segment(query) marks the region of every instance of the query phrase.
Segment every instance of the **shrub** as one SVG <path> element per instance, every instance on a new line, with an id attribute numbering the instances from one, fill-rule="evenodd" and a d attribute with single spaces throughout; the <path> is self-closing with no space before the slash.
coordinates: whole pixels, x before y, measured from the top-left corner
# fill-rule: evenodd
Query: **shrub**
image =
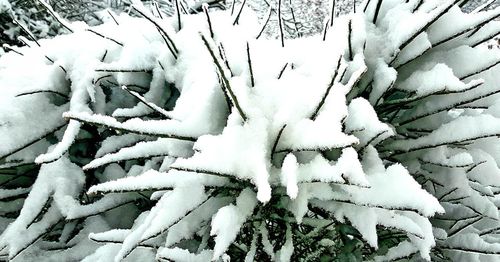
<path id="1" fill-rule="evenodd" d="M 465 15 L 456 4 L 462 1 L 378 1 L 359 6 L 356 13 L 333 18 L 321 35 L 291 40 L 254 39 L 262 29 L 247 8 L 232 15 L 226 11 L 160 18 L 153 15 L 138 2 L 133 6 L 140 19 L 123 14 L 97 28 L 59 20 L 71 33 L 5 54 L 0 59 L 1 104 L 0 119 L 0 191 L 1 219 L 0 256 L 10 260 L 53 259 L 95 261 L 123 260 L 140 261 L 161 260 L 184 261 L 233 260 L 322 261 L 418 259 L 480 261 L 499 258 L 498 229 L 500 176 L 498 153 L 500 135 L 497 73 L 500 61 L 500 51 L 477 47 L 500 32 L 499 8 Z"/>

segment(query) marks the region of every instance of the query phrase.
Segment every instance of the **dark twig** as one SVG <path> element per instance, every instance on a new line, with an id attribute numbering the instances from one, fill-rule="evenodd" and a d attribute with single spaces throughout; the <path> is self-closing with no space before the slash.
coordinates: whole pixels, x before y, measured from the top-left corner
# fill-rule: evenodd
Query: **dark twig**
<path id="1" fill-rule="evenodd" d="M 168 119 L 172 119 L 172 116 L 168 114 L 165 110 L 159 107 L 153 103 L 149 102 L 143 97 L 136 92 L 129 89 L 124 85 L 123 87 L 122 85 L 122 89 L 126 91 L 131 95 L 138 99 L 141 103 L 145 105 L 149 108 L 158 113 L 162 115 Z"/>
<path id="2" fill-rule="evenodd" d="M 333 23 L 335 16 L 335 10 L 336 0 L 332 0 L 332 5 L 330 17 L 330 27 L 333 27 Z"/>
<path id="3" fill-rule="evenodd" d="M 273 10 L 270 6 L 269 11 L 269 12 L 266 20 L 261 29 L 259 33 L 256 37 L 256 39 L 259 39 L 263 33 L 269 22 L 273 12 Z"/>
<path id="4" fill-rule="evenodd" d="M 277 78 L 280 79 L 281 79 L 282 76 L 284 72 L 288 65 L 288 63 L 286 63 L 280 71 L 280 72 Z"/>
<path id="5" fill-rule="evenodd" d="M 180 140 L 191 141 L 196 141 L 197 139 L 196 137 L 192 137 L 170 133 L 157 133 L 144 130 L 134 129 L 125 128 L 125 127 L 107 123 L 105 122 L 96 121 L 84 118 L 77 116 L 73 116 L 69 115 L 64 118 L 71 119 L 95 126 L 101 126 L 119 131 L 127 133 L 132 133 L 145 135 L 158 137 L 171 138 Z"/>
<path id="6" fill-rule="evenodd" d="M 67 95 L 57 91 L 51 90 L 38 90 L 34 91 L 24 92 L 16 95 L 16 97 L 24 96 L 33 94 L 44 93 L 50 93 L 58 95 L 66 99 L 67 100 L 69 100 L 69 97 Z"/>
<path id="7" fill-rule="evenodd" d="M 282 134 L 287 125 L 285 124 L 284 124 L 281 129 L 280 129 L 276 138 L 273 145 L 271 152 L 271 157 L 270 155 L 271 162 L 273 161 L 275 152 L 276 152 L 276 149 Z"/>
<path id="8" fill-rule="evenodd" d="M 372 22 L 374 23 L 372 24 L 376 24 L 377 20 L 380 10 L 383 0 L 377 0 L 377 3 L 375 11 Z"/>
<path id="9" fill-rule="evenodd" d="M 134 9 L 145 18 L 149 21 L 155 25 L 160 32 L 160 34 L 166 38 L 167 46 L 171 52 L 173 56 L 177 59 L 178 50 L 173 40 L 172 39 L 164 29 L 151 17 L 143 11 L 138 8 L 135 6 L 133 6 Z"/>
<path id="10" fill-rule="evenodd" d="M 208 24 L 210 33 L 210 37 L 213 39 L 214 38 L 214 34 L 211 21 L 210 17 L 208 12 L 207 5 L 203 5 L 202 7 L 207 19 Z M 176 3 L 178 3 L 178 0 L 176 0 Z"/>
<path id="11" fill-rule="evenodd" d="M 123 46 L 124 45 L 120 42 L 116 40 L 109 37 L 105 36 L 100 33 L 99 33 L 92 29 L 89 28 L 85 30 L 92 33 L 94 33 L 96 35 L 108 40 L 109 40 L 119 45 L 119 46 Z"/>
<path id="12" fill-rule="evenodd" d="M 112 12 L 108 9 L 106 10 L 107 12 L 115 23 L 116 25 L 120 25 L 119 24 Z"/>
<path id="13" fill-rule="evenodd" d="M 0 156 L 0 161 L 11 155 L 16 153 L 28 147 L 45 138 L 51 135 L 55 132 L 66 126 L 67 123 L 65 123 L 61 125 L 54 128 L 55 129 L 50 130 L 43 134 L 39 137 L 37 137 L 26 143 L 16 148 L 5 154 Z"/>
<path id="14" fill-rule="evenodd" d="M 247 55 L 247 59 L 249 68 L 251 84 L 251 87 L 253 87 L 255 86 L 255 82 L 253 70 L 252 65 L 250 51 L 249 43 L 247 41 L 246 45 Z"/>
<path id="15" fill-rule="evenodd" d="M 241 14 L 246 4 L 246 0 L 243 0 L 243 2 L 235 19 L 233 22 L 233 26 L 234 25 L 238 24 Z"/>
<path id="16" fill-rule="evenodd" d="M 282 0 L 278 0 L 278 18 L 279 28 L 280 32 L 281 46 L 284 47 L 284 37 L 283 26 L 282 15 L 281 10 Z"/>
<path id="17" fill-rule="evenodd" d="M 233 104 L 235 106 L 243 120 L 246 121 L 247 117 L 240 106 L 237 98 L 233 92 L 233 91 L 221 65 L 220 64 L 208 41 L 205 37 L 204 35 L 200 34 L 202 39 L 212 58 L 223 81 L 224 86 L 223 91 L 227 90 Z"/>
<path id="18" fill-rule="evenodd" d="M 473 72 L 471 72 L 461 77 L 460 76 L 460 80 L 463 80 L 472 76 L 479 74 L 488 70 L 494 67 L 499 64 L 500 64 L 500 60 L 497 61 L 491 64 L 486 66 L 486 67 L 480 69 Z"/>
<path id="19" fill-rule="evenodd" d="M 177 17 L 178 29 L 179 32 L 182 28 L 182 26 L 181 15 L 179 7 L 179 0 L 175 0 L 176 13 Z M 204 5 L 203 8 L 204 12 L 206 9 L 206 8 Z M 207 16 L 208 18 L 208 14 L 207 12 Z"/>
<path id="20" fill-rule="evenodd" d="M 316 107 L 313 113 L 310 118 L 310 119 L 314 121 L 316 118 L 321 108 L 325 102 L 328 95 L 329 95 L 330 91 L 333 86 L 335 82 L 335 80 L 338 74 L 338 72 L 342 58 L 342 56 L 340 56 L 337 63 L 336 68 L 329 84 L 328 85 L 326 90 L 320 101 Z"/>
<path id="21" fill-rule="evenodd" d="M 353 59 L 352 42 L 352 19 L 349 19 L 348 26 L 348 39 L 349 57 L 349 61 L 352 61 Z"/>

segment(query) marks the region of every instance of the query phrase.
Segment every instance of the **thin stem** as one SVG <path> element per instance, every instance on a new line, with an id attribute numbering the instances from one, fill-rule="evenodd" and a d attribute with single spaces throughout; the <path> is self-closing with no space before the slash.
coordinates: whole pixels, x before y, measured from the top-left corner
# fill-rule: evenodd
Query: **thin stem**
<path id="1" fill-rule="evenodd" d="M 285 124 L 284 124 L 281 129 L 280 129 L 276 138 L 273 145 L 271 152 L 271 157 L 270 155 L 271 163 L 274 158 L 274 155 L 276 151 L 277 146 L 281 137 L 283 132 L 287 125 Z"/>
<path id="2" fill-rule="evenodd" d="M 207 18 L 207 20 L 209 27 L 210 34 L 211 38 L 214 38 L 214 32 L 213 32 L 211 20 L 208 12 L 207 5 L 203 5 L 202 7 L 205 14 Z M 178 0 L 176 0 L 177 3 Z"/>
<path id="3" fill-rule="evenodd" d="M 224 86 L 223 91 L 227 90 L 230 97 L 234 106 L 235 106 L 243 120 L 246 121 L 247 117 L 240 106 L 237 98 L 233 92 L 228 79 L 226 76 L 224 71 L 215 54 L 210 46 L 209 42 L 208 41 L 203 34 L 200 34 L 202 39 L 214 62 L 223 81 Z"/>
<path id="4" fill-rule="evenodd" d="M 124 45 L 120 42 L 116 40 L 109 37 L 105 36 L 100 33 L 99 33 L 94 30 L 89 28 L 90 29 L 86 29 L 86 31 L 93 33 L 96 35 L 108 40 L 109 40 L 119 45 L 119 46 L 123 46 Z"/>
<path id="5" fill-rule="evenodd" d="M 108 9 L 106 10 L 107 12 L 115 23 L 116 25 L 120 25 L 119 24 L 112 12 Z"/>
<path id="6" fill-rule="evenodd" d="M 379 13 L 383 0 L 377 0 L 377 3 L 374 16 L 372 22 L 374 23 L 372 24 L 376 24 Z"/>
<path id="7" fill-rule="evenodd" d="M 249 43 L 247 41 L 246 45 L 247 49 L 247 58 L 249 69 L 250 74 L 251 86 L 254 87 L 255 85 L 255 81 L 253 71 L 251 59 Z"/>
<path id="8" fill-rule="evenodd" d="M 352 42 L 352 19 L 349 19 L 348 26 L 348 40 L 349 56 L 349 60 L 352 61 L 353 59 Z"/>
<path id="9" fill-rule="evenodd" d="M 269 12 L 266 20 L 259 33 L 256 37 L 256 39 L 259 39 L 263 33 L 269 22 L 273 12 L 273 10 L 270 6 L 269 11 Z"/>
<path id="10" fill-rule="evenodd" d="M 332 0 L 332 5 L 330 17 L 330 27 L 333 27 L 333 23 L 335 16 L 335 12 L 336 0 Z"/>
<path id="11" fill-rule="evenodd" d="M 101 126 L 123 132 L 128 133 L 132 133 L 151 136 L 159 137 L 170 138 L 188 141 L 196 141 L 197 139 L 196 137 L 192 137 L 170 133 L 155 133 L 143 128 L 136 128 L 132 129 L 122 125 L 122 123 L 117 122 L 113 123 L 110 121 L 105 121 L 107 120 L 102 121 L 96 120 L 91 117 L 82 116 L 65 113 L 63 118 L 70 119 L 79 121 L 90 125 L 97 126 Z"/>
<path id="12" fill-rule="evenodd" d="M 140 95 L 136 92 L 129 89 L 124 85 L 123 84 L 122 89 L 126 91 L 131 95 L 138 99 L 138 100 L 149 108 L 158 113 L 162 115 L 168 119 L 172 119 L 172 116 L 166 111 L 155 104 L 147 101 L 144 97 Z"/>
<path id="13" fill-rule="evenodd" d="M 281 79 L 282 76 L 288 65 L 288 63 L 286 63 L 280 71 L 280 72 L 277 78 L 280 79 Z"/>
<path id="14" fill-rule="evenodd" d="M 58 95 L 66 99 L 67 100 L 69 100 L 69 97 L 67 95 L 57 91 L 51 90 L 38 90 L 34 91 L 24 92 L 16 95 L 16 97 L 18 97 L 28 95 L 42 93 L 50 93 Z"/>
<path id="15" fill-rule="evenodd" d="M 179 7 L 179 0 L 175 0 L 176 13 L 177 17 L 178 29 L 179 32 L 182 28 L 182 26 L 181 15 Z M 206 8 L 204 5 L 203 7 L 204 11 Z M 208 17 L 208 14 L 207 15 Z"/>
<path id="16" fill-rule="evenodd" d="M 30 141 L 12 150 L 5 154 L 0 156 L 0 161 L 11 155 L 12 155 L 28 147 L 45 138 L 51 135 L 55 132 L 66 126 L 67 123 L 65 123 L 61 125 L 54 128 L 55 129 L 50 130 L 47 132 L 38 137 L 37 137 Z"/>
<path id="17" fill-rule="evenodd" d="M 329 84 L 328 85 L 326 90 L 320 101 L 316 107 L 313 113 L 310 118 L 310 119 L 314 121 L 318 115 L 319 112 L 325 102 L 328 95 L 329 95 L 330 91 L 333 86 L 335 82 L 335 80 L 338 74 L 338 69 L 339 69 L 342 58 L 342 56 L 340 56 L 338 60 L 336 68 Z"/>
<path id="18" fill-rule="evenodd" d="M 233 26 L 234 25 L 238 24 L 241 14 L 245 6 L 246 2 L 246 0 L 244 0 L 235 19 L 233 22 Z"/>
<path id="19" fill-rule="evenodd" d="M 284 47 L 284 40 L 283 25 L 281 9 L 282 0 L 279 0 L 278 3 L 278 18 L 279 28 L 280 32 L 281 46 Z"/>
<path id="20" fill-rule="evenodd" d="M 134 5 L 132 7 L 140 14 L 149 21 L 155 25 L 160 32 L 161 35 L 164 36 L 168 47 L 173 56 L 177 59 L 178 50 L 174 42 L 170 36 L 168 34 L 159 24 L 156 20 L 140 8 Z"/>

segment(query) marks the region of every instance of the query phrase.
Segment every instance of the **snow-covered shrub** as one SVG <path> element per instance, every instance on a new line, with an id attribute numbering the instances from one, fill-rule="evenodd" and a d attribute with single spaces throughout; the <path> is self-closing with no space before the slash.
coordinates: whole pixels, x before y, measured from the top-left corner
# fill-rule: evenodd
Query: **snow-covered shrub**
<path id="1" fill-rule="evenodd" d="M 462 1 L 366 1 L 354 14 L 334 18 L 322 35 L 291 40 L 254 39 L 262 29 L 248 9 L 233 13 L 226 11 L 158 18 L 138 2 L 133 9 L 144 18 L 134 18 L 123 14 L 97 28 L 61 21 L 72 33 L 6 54 L 0 58 L 0 187 L 0 257 L 12 260 L 35 260 L 144 261 L 274 260 L 394 260 L 402 258 L 475 261 L 493 261 L 499 257 L 500 155 L 500 103 L 495 103 L 500 87 L 498 76 L 500 51 L 475 47 L 500 33 L 499 8 L 465 15 L 456 4 Z"/>

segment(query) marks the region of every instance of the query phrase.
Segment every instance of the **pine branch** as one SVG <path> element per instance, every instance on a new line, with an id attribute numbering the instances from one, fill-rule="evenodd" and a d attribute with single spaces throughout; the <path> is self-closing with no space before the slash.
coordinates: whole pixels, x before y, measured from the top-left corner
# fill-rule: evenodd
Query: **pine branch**
<path id="1" fill-rule="evenodd" d="M 223 81 L 224 85 L 225 88 L 222 88 L 224 93 L 226 93 L 225 89 L 226 90 L 227 90 L 228 95 L 231 99 L 232 103 L 236 108 L 243 120 L 243 121 L 247 121 L 247 117 L 240 106 L 237 98 L 234 93 L 222 67 L 217 58 L 208 41 L 204 36 L 205 35 L 200 34 L 203 41 L 212 58 Z"/>
<path id="2" fill-rule="evenodd" d="M 500 58 L 499 60 L 494 62 L 494 63 L 484 66 L 486 67 L 480 68 L 480 69 L 473 72 L 471 72 L 461 77 L 460 76 L 460 80 L 464 80 L 465 79 L 476 75 L 486 71 L 500 64 Z"/>
<path id="3" fill-rule="evenodd" d="M 381 112 L 384 112 L 392 110 L 396 108 L 400 108 L 402 106 L 407 106 L 411 103 L 420 102 L 424 99 L 433 96 L 442 95 L 446 95 L 462 93 L 472 90 L 477 88 L 483 84 L 483 82 L 477 82 L 477 83 L 466 88 L 459 90 L 437 90 L 425 95 L 420 96 L 416 95 L 411 97 L 394 100 L 390 100 L 377 107 L 377 109 L 380 108 Z M 399 91 L 395 88 L 391 90 Z M 389 96 L 395 92 L 393 92 L 387 95 Z"/>
<path id="4" fill-rule="evenodd" d="M 270 157 L 271 161 L 272 162 L 274 158 L 274 154 L 276 153 L 276 149 L 283 132 L 287 125 L 285 124 L 284 124 L 281 129 L 280 129 L 276 138 L 273 144 Z"/>
<path id="5" fill-rule="evenodd" d="M 184 167 L 171 166 L 170 169 L 180 171 L 193 173 L 211 175 L 226 178 L 233 180 L 235 179 L 235 176 L 233 175 L 223 173 L 215 171 L 206 170 L 200 169 L 195 169 Z"/>
<path id="6" fill-rule="evenodd" d="M 483 218 L 480 216 L 477 217 L 470 220 L 472 221 L 464 223 L 462 223 L 464 224 L 458 227 L 454 230 L 451 228 L 449 233 L 448 234 L 448 238 L 450 238 L 459 233 L 468 227 L 469 227 L 480 221 Z M 462 220 L 462 222 L 466 222 L 464 221 Z"/>
<path id="7" fill-rule="evenodd" d="M 202 7 L 207 19 L 208 24 L 210 33 L 210 36 L 213 40 L 214 38 L 214 32 L 213 32 L 211 20 L 208 12 L 207 5 L 203 5 Z M 178 1 L 179 0 L 176 0 L 176 4 Z M 180 24 L 180 21 L 179 22 Z"/>
<path id="8" fill-rule="evenodd" d="M 125 126 L 121 123 L 117 122 L 101 121 L 94 119 L 90 116 L 76 115 L 68 112 L 63 115 L 64 118 L 79 121 L 91 125 L 96 126 L 100 126 L 108 128 L 127 133 L 132 133 L 151 136 L 169 138 L 196 142 L 197 138 L 193 137 L 176 134 L 170 133 L 157 133 L 149 131 L 145 129 L 137 128 L 130 128 Z"/>
<path id="9" fill-rule="evenodd" d="M 46 138 L 67 125 L 67 123 L 65 123 L 63 124 L 58 126 L 44 133 L 40 136 L 35 138 L 24 144 L 23 144 L 7 153 L 3 155 L 0 155 L 0 161 L 34 144 L 37 142 L 42 140 Z"/>
<path id="10" fill-rule="evenodd" d="M 149 102 L 142 96 L 136 92 L 128 89 L 124 84 L 122 87 L 122 89 L 126 91 L 131 95 L 138 99 L 138 100 L 149 108 L 158 113 L 162 115 L 167 119 L 173 119 L 172 115 L 167 111 L 162 108 L 151 102 Z"/>
<path id="11" fill-rule="evenodd" d="M 45 232 L 41 232 L 37 234 L 39 236 L 37 236 L 33 239 L 25 246 L 16 252 L 12 253 L 14 254 L 9 254 L 9 260 L 11 261 L 13 260 L 21 253 L 36 242 L 43 237 L 52 231 L 57 225 L 63 221 L 65 220 L 61 219 L 49 225 Z"/>
<path id="12" fill-rule="evenodd" d="M 218 191 L 216 190 L 214 190 L 205 200 L 200 203 L 195 207 L 189 210 L 184 216 L 180 218 L 169 226 L 154 234 L 140 241 L 142 242 L 139 243 L 143 243 L 160 235 L 164 233 L 173 226 L 177 225 L 182 219 L 186 217 L 196 210 L 204 204 L 209 200 L 215 197 L 217 197 Z"/>
<path id="13" fill-rule="evenodd" d="M 338 74 L 338 70 L 339 70 L 342 58 L 342 56 L 340 56 L 337 62 L 336 68 L 329 84 L 328 85 L 326 90 L 320 101 L 313 112 L 313 113 L 310 117 L 310 119 L 314 121 L 318 115 L 320 110 L 324 104 L 328 95 L 329 95 L 330 91 L 334 84 L 337 76 Z M 342 79 L 342 75 L 341 78 L 339 79 Z"/>
<path id="14" fill-rule="evenodd" d="M 389 65 L 392 65 L 400 52 L 422 33 L 426 30 L 445 14 L 457 3 L 462 0 L 455 0 L 455 1 L 450 4 L 449 4 L 429 21 L 423 26 L 409 37 L 403 44 L 401 44 L 397 50 L 399 50 L 390 62 Z M 415 7 L 418 8 L 419 6 Z"/>
<path id="15" fill-rule="evenodd" d="M 484 98 L 500 93 L 500 88 L 499 90 L 495 90 L 485 94 L 481 95 L 465 100 L 440 108 L 434 110 L 420 115 L 414 116 L 406 120 L 404 120 L 398 123 L 395 125 L 402 126 L 420 119 L 446 111 L 457 107 L 460 106 L 471 103 Z M 464 142 L 466 141 L 462 141 L 460 142 Z"/>
<path id="16" fill-rule="evenodd" d="M 250 77 L 251 83 L 251 87 L 253 87 L 255 86 L 255 82 L 254 77 L 252 65 L 250 53 L 250 49 L 248 41 L 246 44 L 248 66 L 249 66 Z"/>
<path id="17" fill-rule="evenodd" d="M 441 249 L 445 249 L 445 250 L 461 252 L 478 254 L 491 255 L 500 255 L 500 251 L 493 251 L 481 250 L 472 248 L 462 247 L 443 246 L 440 246 Z"/>
<path id="18" fill-rule="evenodd" d="M 496 134 L 488 134 L 474 137 L 464 138 L 459 140 L 453 141 L 444 141 L 434 144 L 425 145 L 412 148 L 406 151 L 396 151 L 393 153 L 389 155 L 389 157 L 393 157 L 397 155 L 405 154 L 425 149 L 434 148 L 445 145 L 453 145 L 453 144 L 465 142 L 477 140 L 485 138 L 494 137 L 500 137 L 500 133 Z"/>

